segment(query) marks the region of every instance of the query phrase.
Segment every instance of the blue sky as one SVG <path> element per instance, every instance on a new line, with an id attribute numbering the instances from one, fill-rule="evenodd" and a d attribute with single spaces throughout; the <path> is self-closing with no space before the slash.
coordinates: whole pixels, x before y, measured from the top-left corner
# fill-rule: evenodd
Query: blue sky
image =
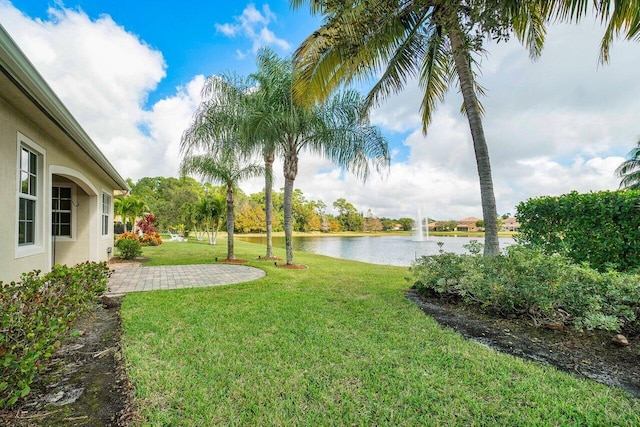
<path id="1" fill-rule="evenodd" d="M 241 1 L 82 1 L 0 0 L 0 21 L 87 132 L 124 177 L 177 176 L 180 158 L 178 142 L 200 100 L 199 92 L 206 77 L 225 71 L 246 75 L 254 70 L 256 49 L 268 45 L 282 55 L 289 55 L 308 34 L 318 27 L 320 20 L 303 10 L 292 12 L 288 0 L 259 2 Z M 610 64 L 598 66 L 598 46 L 603 29 L 591 18 L 578 25 L 551 25 L 541 59 L 533 63 L 517 41 L 498 44 L 487 43 L 479 81 L 486 89 L 484 126 L 490 152 L 498 212 L 514 212 L 515 204 L 530 197 L 618 188 L 613 171 L 640 138 L 640 87 L 637 83 L 637 71 L 640 67 L 640 44 L 623 41 L 614 43 Z M 329 206 L 342 196 L 365 212 L 370 208 L 375 216 L 414 216 L 419 207 L 440 220 L 481 215 L 479 187 L 468 123 L 458 110 L 462 100 L 454 87 L 437 110 L 427 136 L 422 134 L 418 109 L 422 90 L 411 81 L 403 93 L 391 97 L 371 113 L 371 119 L 389 139 L 393 154 L 390 172 L 362 183 L 324 160 L 303 154 L 296 184 L 309 199 L 325 201 Z M 262 181 L 254 180 L 241 185 L 247 193 L 261 191 Z M 276 188 L 283 186 L 282 175 L 276 177 Z"/>

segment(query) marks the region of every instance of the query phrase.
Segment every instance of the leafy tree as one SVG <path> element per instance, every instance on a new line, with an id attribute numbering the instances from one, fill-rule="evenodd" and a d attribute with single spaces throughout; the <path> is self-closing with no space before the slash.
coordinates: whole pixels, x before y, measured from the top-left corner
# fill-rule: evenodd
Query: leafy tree
<path id="1" fill-rule="evenodd" d="M 190 177 L 177 178 L 173 177 L 144 177 L 137 181 L 137 183 L 131 185 L 131 193 L 143 201 L 148 210 L 158 217 L 158 229 L 164 229 L 174 227 L 184 226 L 187 233 L 192 223 L 189 204 L 195 204 L 203 194 L 203 189 L 201 184 L 194 179 Z"/>
<path id="2" fill-rule="evenodd" d="M 383 228 L 382 229 L 383 231 L 387 231 L 394 230 L 396 225 L 398 221 L 388 218 L 381 218 L 380 220 Z"/>
<path id="3" fill-rule="evenodd" d="M 622 178 L 620 184 L 620 188 L 623 188 L 635 190 L 640 190 L 640 139 L 635 147 L 627 154 L 627 159 L 619 165 L 615 172 L 617 177 Z"/>
<path id="4" fill-rule="evenodd" d="M 286 264 L 293 264 L 292 232 L 293 228 L 293 194 L 294 182 L 298 172 L 299 153 L 305 150 L 324 156 L 358 176 L 367 179 L 370 162 L 379 170 L 389 165 L 389 157 L 387 143 L 377 128 L 370 125 L 365 114 L 361 97 L 356 91 L 346 91 L 335 94 L 324 102 L 309 107 L 296 104 L 292 100 L 293 66 L 292 60 L 280 58 L 271 51 L 264 49 L 258 53 L 258 71 L 254 76 L 259 76 L 260 86 L 258 90 L 268 102 L 263 104 L 264 108 L 256 121 L 260 123 L 260 136 L 266 142 L 273 145 L 275 152 L 283 157 L 283 169 L 285 181 L 284 194 L 284 223 L 286 247 Z"/>
<path id="5" fill-rule="evenodd" d="M 411 231 L 413 227 L 414 223 L 414 219 L 412 218 L 405 217 L 398 219 L 398 223 L 402 225 L 403 232 L 404 231 Z"/>
<path id="6" fill-rule="evenodd" d="M 480 184 L 483 214 L 486 230 L 484 252 L 487 257 L 499 253 L 497 215 L 488 149 L 482 124 L 482 108 L 478 100 L 483 91 L 476 81 L 473 65 L 477 65 L 474 55 L 481 53 L 484 40 L 488 38 L 502 40 L 514 33 L 529 50 L 532 57 L 539 56 L 544 40 L 546 20 L 554 18 L 564 21 L 576 21 L 588 12 L 588 0 L 523 1 L 429 0 L 382 0 L 374 2 L 366 0 L 346 0 L 338 3 L 315 0 L 291 0 L 295 9 L 308 2 L 311 13 L 324 15 L 323 25 L 305 40 L 296 53 L 298 77 L 293 90 L 296 99 L 312 104 L 327 97 L 334 89 L 352 81 L 373 75 L 380 76 L 367 96 L 366 105 L 367 109 L 377 104 L 389 95 L 401 91 L 409 80 L 417 77 L 424 94 L 421 107 L 423 128 L 425 134 L 438 102 L 443 100 L 448 87 L 457 81 L 463 98 L 463 111 L 467 116 L 472 136 Z M 602 0 L 593 2 L 595 12 L 607 25 L 601 48 L 601 58 L 606 61 L 611 40 L 623 29 L 627 30 L 627 37 L 637 37 L 640 32 L 640 14 L 637 0 Z"/>
<path id="7" fill-rule="evenodd" d="M 265 212 L 259 205 L 244 204 L 238 213 L 235 219 L 235 227 L 236 231 L 243 233 L 257 232 L 261 233 L 265 231 Z"/>
<path id="8" fill-rule="evenodd" d="M 194 154 L 187 155 L 182 159 L 181 170 L 182 174 L 197 174 L 211 182 L 219 182 L 226 186 L 227 237 L 227 260 L 235 260 L 233 235 L 234 229 L 234 189 L 243 180 L 257 176 L 263 173 L 263 168 L 254 163 L 248 164 L 243 164 L 236 151 L 229 149 L 224 149 L 215 155 L 209 154 L 202 154 L 198 155 Z"/>
<path id="9" fill-rule="evenodd" d="M 338 198 L 333 204 L 334 208 L 338 210 L 338 214 L 336 219 L 340 222 L 341 228 L 344 231 L 363 231 L 364 219 L 355 207 L 355 206 L 343 198 Z"/>

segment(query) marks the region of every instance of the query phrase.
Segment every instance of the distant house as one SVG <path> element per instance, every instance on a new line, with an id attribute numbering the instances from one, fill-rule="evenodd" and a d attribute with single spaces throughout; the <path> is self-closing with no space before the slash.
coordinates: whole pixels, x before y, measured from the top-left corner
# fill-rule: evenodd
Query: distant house
<path id="1" fill-rule="evenodd" d="M 513 217 L 509 217 L 511 218 L 503 219 L 501 227 L 501 231 L 509 231 L 513 232 L 518 231 L 520 227 L 520 223 Z"/>
<path id="2" fill-rule="evenodd" d="M 479 220 L 479 218 L 473 217 L 469 217 L 456 221 L 457 226 L 456 227 L 457 231 L 464 231 L 471 232 L 478 231 L 478 228 L 476 224 Z"/>
<path id="3" fill-rule="evenodd" d="M 0 223 L 0 281 L 18 280 L 21 273 L 37 269 L 46 272 L 55 264 L 73 264 L 87 260 L 96 261 L 107 260 L 114 244 L 113 227 L 113 196 L 115 190 L 128 190 L 127 184 L 74 118 L 0 24 L 0 204 L 3 208 Z"/>

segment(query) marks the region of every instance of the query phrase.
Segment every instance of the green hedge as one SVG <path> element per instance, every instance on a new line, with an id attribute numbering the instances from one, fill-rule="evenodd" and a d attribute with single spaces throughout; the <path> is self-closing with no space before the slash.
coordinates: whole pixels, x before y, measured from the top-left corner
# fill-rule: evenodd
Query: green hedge
<path id="1" fill-rule="evenodd" d="M 85 262 L 72 267 L 56 265 L 51 272 L 41 276 L 39 271 L 24 273 L 18 282 L 4 283 L 0 281 L 0 408 L 12 405 L 30 392 L 30 386 L 43 361 L 51 356 L 77 316 L 89 309 L 101 293 L 105 292 L 110 272 L 106 263 Z"/>
<path id="2" fill-rule="evenodd" d="M 530 199 L 518 205 L 516 217 L 521 225 L 517 239 L 519 243 L 539 249 L 548 254 L 562 254 L 579 263 L 587 262 L 593 267 L 601 271 L 612 268 L 624 271 L 638 268 L 640 261 L 640 191 L 623 190 L 625 191 L 606 191 L 581 194 L 574 192 L 557 197 L 545 197 Z"/>
<path id="3" fill-rule="evenodd" d="M 600 272 L 585 265 L 579 265 L 560 255 L 545 255 L 541 251 L 513 245 L 503 254 L 492 257 L 484 257 L 480 255 L 460 255 L 449 253 L 419 258 L 411 268 L 413 287 L 425 295 L 458 299 L 467 304 L 477 306 L 486 311 L 507 317 L 520 316 L 534 319 L 541 324 L 561 322 L 579 329 L 599 329 L 640 333 L 640 275 L 612 271 Z"/>

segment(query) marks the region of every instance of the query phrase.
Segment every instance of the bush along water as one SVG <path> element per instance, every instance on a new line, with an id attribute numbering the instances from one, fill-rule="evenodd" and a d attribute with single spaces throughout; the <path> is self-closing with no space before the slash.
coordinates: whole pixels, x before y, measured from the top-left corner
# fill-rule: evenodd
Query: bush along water
<path id="1" fill-rule="evenodd" d="M 561 322 L 576 329 L 622 331 L 633 333 L 640 332 L 640 275 L 609 270 L 600 272 L 584 264 L 575 264 L 569 258 L 559 255 L 546 255 L 539 250 L 512 245 L 503 254 L 492 257 L 483 257 L 476 251 L 468 256 L 442 252 L 438 255 L 421 257 L 411 267 L 411 279 L 415 289 L 426 296 L 452 298 L 478 307 L 487 312 L 507 317 L 527 316 L 540 324 Z"/>
<path id="2" fill-rule="evenodd" d="M 567 256 L 577 263 L 588 262 L 592 267 L 602 271 L 612 268 L 621 271 L 632 271 L 637 269 L 640 256 L 640 191 L 623 190 L 619 191 L 605 191 L 583 194 L 575 192 L 555 197 L 548 196 L 528 200 L 518 205 L 516 217 L 521 225 L 516 240 L 521 244 L 539 249 L 548 254 L 559 254 Z"/>
<path id="3" fill-rule="evenodd" d="M 0 408 L 13 405 L 30 392 L 30 386 L 43 361 L 51 357 L 52 353 L 60 346 L 60 342 L 71 327 L 72 321 L 79 315 L 89 310 L 106 289 L 110 271 L 105 263 L 85 262 L 72 267 L 56 265 L 51 272 L 42 276 L 38 270 L 23 274 L 18 282 L 0 283 Z"/>

